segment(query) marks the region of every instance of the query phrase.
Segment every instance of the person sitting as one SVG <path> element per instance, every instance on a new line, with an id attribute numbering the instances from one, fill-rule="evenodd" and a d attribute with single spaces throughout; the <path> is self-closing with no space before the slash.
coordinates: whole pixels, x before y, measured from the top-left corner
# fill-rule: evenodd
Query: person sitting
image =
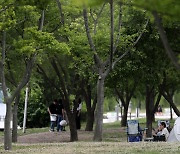
<path id="1" fill-rule="evenodd" d="M 157 110 L 156 114 L 158 115 L 162 115 L 162 108 L 159 104 Z"/>
<path id="2" fill-rule="evenodd" d="M 167 140 L 169 136 L 169 132 L 166 127 L 166 123 L 165 122 L 161 122 L 159 126 L 158 131 L 154 132 L 153 137 L 154 137 L 154 141 L 167 141 Z"/>

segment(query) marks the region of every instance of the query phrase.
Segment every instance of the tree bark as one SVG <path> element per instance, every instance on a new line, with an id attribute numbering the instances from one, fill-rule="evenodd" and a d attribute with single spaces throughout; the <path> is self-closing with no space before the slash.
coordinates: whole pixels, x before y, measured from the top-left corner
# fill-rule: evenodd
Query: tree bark
<path id="1" fill-rule="evenodd" d="M 146 125 L 147 129 L 146 133 L 147 137 L 152 137 L 152 125 L 154 114 L 154 97 L 155 99 L 154 92 L 154 87 L 150 88 L 151 87 L 147 85 L 146 88 Z"/>
<path id="2" fill-rule="evenodd" d="M 68 105 L 66 101 L 66 103 L 65 108 L 67 112 L 66 112 L 68 117 L 69 122 L 70 134 L 70 140 L 71 142 L 78 141 L 78 136 L 76 127 L 76 123 L 75 114 L 73 114 L 69 109 L 69 107 L 66 105 Z M 68 107 L 68 109 L 66 108 Z M 67 110 L 68 110 L 69 110 L 68 112 Z"/>
<path id="3" fill-rule="evenodd" d="M 6 106 L 6 111 L 5 122 L 4 137 L 4 149 L 7 150 L 11 150 L 12 148 L 12 137 L 10 125 L 11 125 L 12 115 L 12 109 L 11 102 L 9 100 L 5 100 Z"/>
<path id="4" fill-rule="evenodd" d="M 87 114 L 87 121 L 85 129 L 85 131 L 93 131 L 94 119 L 94 111 L 88 111 Z"/>
<path id="5" fill-rule="evenodd" d="M 121 126 L 124 127 L 127 125 L 127 121 L 128 109 L 129 103 L 125 106 L 124 107 L 123 113 L 121 121 Z"/>
<path id="6" fill-rule="evenodd" d="M 96 123 L 94 134 L 94 138 L 93 136 L 94 141 L 102 141 L 102 132 L 103 118 L 103 114 L 104 98 L 104 85 L 105 77 L 102 76 L 102 74 L 100 74 L 99 77 L 97 84 L 97 105 L 95 117 L 95 125 Z"/>
<path id="7" fill-rule="evenodd" d="M 13 109 L 13 123 L 12 138 L 12 142 L 15 142 L 13 143 L 17 142 L 17 132 L 18 118 L 17 114 L 18 112 L 18 106 L 20 98 L 20 94 L 18 95 L 16 96 L 18 97 L 16 97 Z"/>
<path id="8" fill-rule="evenodd" d="M 94 119 L 94 112 L 96 107 L 97 99 L 97 94 L 95 97 L 93 103 L 92 102 L 92 90 L 91 85 L 87 82 L 89 82 L 88 79 L 83 79 L 82 82 L 82 93 L 86 104 L 87 114 L 87 120 L 86 124 L 85 131 L 93 131 Z"/>
<path id="9" fill-rule="evenodd" d="M 87 111 L 87 121 L 85 131 L 93 131 L 94 117 L 94 110 L 91 104 L 91 86 L 89 85 L 83 85 L 83 87 L 87 87 L 86 89 L 84 88 L 83 91 L 86 105 Z"/>

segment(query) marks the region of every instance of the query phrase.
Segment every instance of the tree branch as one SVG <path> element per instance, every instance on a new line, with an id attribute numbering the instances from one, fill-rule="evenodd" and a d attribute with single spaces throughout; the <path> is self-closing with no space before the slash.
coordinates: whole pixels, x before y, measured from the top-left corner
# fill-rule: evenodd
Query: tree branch
<path id="1" fill-rule="evenodd" d="M 99 66 L 101 63 L 101 61 L 96 52 L 95 46 L 93 42 L 92 38 L 90 34 L 90 31 L 88 21 L 87 11 L 84 7 L 83 12 L 84 21 L 86 32 L 86 33 L 90 47 L 94 54 L 95 63 Z"/>
<path id="2" fill-rule="evenodd" d="M 153 12 L 153 13 L 155 20 L 156 23 L 159 31 L 162 42 L 166 51 L 166 52 L 173 63 L 178 70 L 180 70 L 180 63 L 179 65 L 178 60 L 171 48 L 169 44 L 168 39 L 167 37 L 164 29 L 160 18 L 158 14 L 156 13 L 158 12 Z"/>
<path id="3" fill-rule="evenodd" d="M 98 21 L 99 18 L 104 8 L 106 3 L 105 2 L 97 15 L 97 18 L 95 19 L 92 12 L 92 9 L 90 9 L 90 13 L 92 18 L 94 22 L 94 34 L 96 34 L 96 28 Z"/>
<path id="4" fill-rule="evenodd" d="M 120 37 L 120 32 L 122 24 L 122 5 L 120 4 L 119 12 L 119 16 L 118 27 L 118 32 L 116 42 L 114 46 L 113 53 L 115 54 L 117 47 L 119 43 Z"/>
<path id="5" fill-rule="evenodd" d="M 60 0 L 56 0 L 59 10 L 60 18 L 61 16 L 60 21 L 63 26 L 64 24 L 65 19 L 64 21 L 64 15 L 62 11 L 62 8 Z"/>

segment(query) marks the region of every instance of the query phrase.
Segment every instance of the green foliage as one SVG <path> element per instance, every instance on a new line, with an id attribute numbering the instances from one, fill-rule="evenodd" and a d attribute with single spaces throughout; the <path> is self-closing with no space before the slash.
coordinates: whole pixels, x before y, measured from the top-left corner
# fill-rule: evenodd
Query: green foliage
<path id="1" fill-rule="evenodd" d="M 10 5 L 9 7 L 7 6 L 6 5 L 11 2 L 14 2 L 12 1 L 7 1 L 9 2 L 5 1 L 5 2 L 3 1 L 1 2 L 0 3 L 0 31 L 5 30 L 7 30 L 11 28 L 16 24 L 16 20 L 14 19 L 15 17 L 14 6 Z"/>
<path id="2" fill-rule="evenodd" d="M 43 101 L 43 97 L 42 99 L 43 92 L 41 88 L 40 88 L 38 84 L 34 83 L 33 84 L 31 89 L 30 87 L 30 90 L 28 102 L 27 117 L 27 126 L 28 128 L 32 128 L 36 127 L 37 128 L 44 127 L 49 125 L 49 114 L 47 110 L 47 107 Z M 21 127 L 23 123 L 24 111 L 24 106 L 25 94 L 26 93 L 22 92 L 22 97 L 19 106 L 19 108 L 18 113 L 19 111 L 18 118 L 18 123 Z"/>
<path id="3" fill-rule="evenodd" d="M 69 47 L 65 44 L 67 43 L 62 43 L 58 42 L 52 34 L 46 32 L 42 32 L 37 30 L 37 27 L 26 28 L 25 31 L 24 38 L 20 38 L 19 40 L 14 42 L 14 45 L 17 51 L 18 51 L 21 53 L 27 53 L 30 55 L 33 53 L 45 51 L 51 52 L 62 53 L 69 52 Z"/>
<path id="4" fill-rule="evenodd" d="M 73 3 L 79 6 L 95 6 L 101 4 L 105 1 L 109 2 L 106 0 L 77 0 L 79 1 L 75 0 L 71 0 Z"/>
<path id="5" fill-rule="evenodd" d="M 149 1 L 145 0 L 133 0 L 133 3 L 134 5 L 142 8 L 149 11 L 156 11 L 162 15 L 163 16 L 172 20 L 179 20 L 180 8 L 179 10 L 180 6 L 180 1 L 176 0 L 148 0 Z"/>

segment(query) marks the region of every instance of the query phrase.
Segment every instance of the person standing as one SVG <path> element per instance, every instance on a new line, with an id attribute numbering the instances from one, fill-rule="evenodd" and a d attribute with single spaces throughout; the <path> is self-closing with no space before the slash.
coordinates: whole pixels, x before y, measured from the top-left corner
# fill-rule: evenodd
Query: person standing
<path id="1" fill-rule="evenodd" d="M 56 124 L 56 116 L 55 118 L 57 111 L 57 107 L 56 107 L 58 102 L 57 99 L 54 99 L 53 103 L 49 105 L 51 106 L 48 107 L 48 111 L 50 116 L 50 130 L 48 131 L 53 132 Z"/>
<path id="2" fill-rule="evenodd" d="M 59 99 L 59 101 L 56 105 L 56 109 L 57 119 L 57 132 L 59 132 L 63 130 L 63 128 L 60 124 L 61 120 L 62 121 L 64 117 L 64 109 L 62 101 L 62 99 Z"/>
<path id="3" fill-rule="evenodd" d="M 76 114 L 76 127 L 77 129 L 81 129 L 81 109 L 82 107 L 81 100 L 79 97 L 78 104 Z"/>

